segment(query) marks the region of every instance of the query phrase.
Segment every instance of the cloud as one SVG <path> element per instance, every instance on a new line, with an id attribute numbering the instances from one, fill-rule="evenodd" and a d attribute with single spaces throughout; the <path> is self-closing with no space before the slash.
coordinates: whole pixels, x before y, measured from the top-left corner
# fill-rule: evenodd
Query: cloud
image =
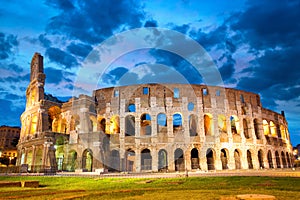
<path id="1" fill-rule="evenodd" d="M 71 39 L 77 39 L 83 42 L 91 44 L 100 43 L 104 39 L 112 35 L 116 31 L 121 29 L 141 27 L 142 25 L 141 21 L 144 20 L 144 14 L 139 3 L 133 0 L 129 0 L 123 1 L 119 0 L 107 1 L 98 1 L 94 0 L 88 1 L 78 1 L 72 4 L 70 1 L 64 1 L 64 3 L 54 0 L 48 5 L 61 10 L 60 14 L 52 18 L 47 26 L 47 32 L 54 34 L 61 34 L 65 35 Z"/>
<path id="2" fill-rule="evenodd" d="M 77 44 L 73 42 L 67 47 L 67 50 L 71 53 L 76 56 L 80 56 L 80 57 L 84 58 L 92 51 L 92 47 L 89 45 L 83 44 L 81 43 Z"/>
<path id="3" fill-rule="evenodd" d="M 13 49 L 18 46 L 17 36 L 11 34 L 5 35 L 4 33 L 0 32 L 0 59 L 2 60 L 6 59 L 13 53 Z"/>
<path id="4" fill-rule="evenodd" d="M 65 66 L 65 68 L 70 68 L 74 67 L 78 65 L 78 63 L 75 57 L 65 52 L 58 48 L 55 48 L 51 47 L 47 49 L 45 54 L 51 61 L 61 65 Z"/>
<path id="5" fill-rule="evenodd" d="M 46 39 L 46 34 L 43 34 L 39 35 L 38 39 L 40 43 L 41 43 L 43 47 L 47 48 L 51 46 L 51 42 L 47 37 Z"/>

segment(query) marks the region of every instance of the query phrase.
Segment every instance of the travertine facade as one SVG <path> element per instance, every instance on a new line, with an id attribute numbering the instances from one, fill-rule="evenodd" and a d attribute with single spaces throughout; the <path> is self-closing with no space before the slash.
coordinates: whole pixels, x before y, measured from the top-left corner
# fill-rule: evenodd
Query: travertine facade
<path id="1" fill-rule="evenodd" d="M 31 81 L 27 91 L 27 103 L 25 112 L 21 115 L 22 127 L 21 136 L 18 146 L 19 156 L 18 165 L 28 164 L 29 170 L 34 171 L 46 170 L 89 171 L 107 170 L 112 171 L 129 171 L 133 172 L 150 171 L 218 170 L 229 169 L 283 168 L 292 166 L 292 148 L 289 136 L 287 123 L 283 113 L 279 114 L 261 107 L 260 97 L 256 94 L 234 89 L 200 85 L 168 84 L 151 84 L 135 85 L 101 89 L 94 91 L 92 98 L 83 94 L 64 103 L 44 95 L 44 87 L 45 75 L 43 71 L 43 65 L 42 56 L 35 54 L 31 64 Z"/>

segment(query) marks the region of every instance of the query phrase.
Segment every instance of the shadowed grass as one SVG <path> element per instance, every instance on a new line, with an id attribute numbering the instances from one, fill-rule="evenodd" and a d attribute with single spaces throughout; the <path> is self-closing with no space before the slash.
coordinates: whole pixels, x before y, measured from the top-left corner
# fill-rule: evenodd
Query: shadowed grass
<path id="1" fill-rule="evenodd" d="M 153 199 L 157 200 L 162 199 L 218 199 L 222 197 L 229 197 L 241 194 L 266 194 L 273 195 L 278 199 L 300 199 L 300 178 L 284 177 L 201 177 L 179 178 L 166 178 L 162 179 L 156 178 L 101 178 L 71 177 L 48 177 L 44 176 L 30 177 L 21 177 L 0 177 L 0 181 L 38 180 L 40 183 L 40 188 L 1 188 L 0 193 L 0 199 Z"/>

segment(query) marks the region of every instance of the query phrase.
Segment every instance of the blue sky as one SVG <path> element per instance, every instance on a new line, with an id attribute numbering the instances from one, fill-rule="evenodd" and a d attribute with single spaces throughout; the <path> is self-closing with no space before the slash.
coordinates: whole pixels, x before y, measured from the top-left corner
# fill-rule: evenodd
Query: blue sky
<path id="1" fill-rule="evenodd" d="M 20 125 L 19 118 L 25 107 L 25 91 L 29 81 L 29 65 L 34 52 L 40 52 L 44 57 L 46 77 L 46 92 L 64 99 L 72 95 L 78 72 L 80 67 L 91 50 L 108 38 L 123 31 L 143 27 L 158 27 L 178 31 L 197 41 L 209 53 L 220 72 L 225 86 L 244 90 L 261 94 L 263 106 L 278 112 L 284 109 L 289 125 L 289 129 L 293 145 L 300 143 L 300 132 L 299 128 L 300 120 L 300 70 L 299 66 L 300 44 L 300 0 L 294 0 L 201 0 L 196 1 L 188 0 L 174 1 L 170 0 L 136 1 L 132 0 L 124 1 L 103 1 L 57 0 L 41 1 L 37 0 L 25 1 L 11 0 L 0 3 L 0 113 L 1 111 L 0 125 Z M 167 66 L 181 72 L 190 83 L 198 83 L 199 79 L 190 70 L 189 64 L 177 56 L 165 51 L 139 50 L 123 56 L 116 60 L 107 70 L 101 80 L 101 85 L 108 86 L 116 84 L 123 75 L 142 80 L 148 80 L 144 77 L 152 73 L 150 67 L 157 64 Z"/>

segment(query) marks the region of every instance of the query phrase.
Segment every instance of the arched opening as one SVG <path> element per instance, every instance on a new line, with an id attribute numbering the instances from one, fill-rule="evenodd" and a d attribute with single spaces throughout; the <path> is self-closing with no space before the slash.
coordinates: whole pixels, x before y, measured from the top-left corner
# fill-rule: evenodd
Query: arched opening
<path id="1" fill-rule="evenodd" d="M 158 152 L 158 171 L 162 172 L 166 172 L 168 169 L 167 153 L 166 150 L 162 149 Z"/>
<path id="2" fill-rule="evenodd" d="M 214 152 L 211 148 L 209 148 L 206 153 L 207 165 L 208 170 L 213 170 L 215 169 L 214 162 L 215 157 Z"/>
<path id="3" fill-rule="evenodd" d="M 285 129 L 283 125 L 280 125 L 280 129 L 281 137 L 282 139 L 286 139 L 286 138 L 285 135 L 286 137 Z"/>
<path id="4" fill-rule="evenodd" d="M 269 135 L 270 133 L 269 125 L 267 121 L 265 120 L 263 120 L 263 127 L 264 135 Z"/>
<path id="5" fill-rule="evenodd" d="M 135 117 L 132 115 L 128 115 L 127 117 L 126 115 L 125 122 L 125 136 L 135 136 Z"/>
<path id="6" fill-rule="evenodd" d="M 247 150 L 247 155 L 248 169 L 253 169 L 253 165 L 252 156 L 250 150 Z"/>
<path id="7" fill-rule="evenodd" d="M 135 172 L 135 153 L 132 149 L 128 149 L 126 152 L 126 156 L 125 154 L 126 160 L 126 167 L 125 165 L 126 171 L 131 172 Z"/>
<path id="8" fill-rule="evenodd" d="M 53 132 L 57 132 L 58 126 L 58 121 L 61 111 L 61 109 L 57 106 L 53 106 L 48 109 L 48 113 L 49 119 L 48 117 L 49 125 L 49 129 Z"/>
<path id="9" fill-rule="evenodd" d="M 103 137 L 102 148 L 104 152 L 109 152 L 110 150 L 110 139 L 109 135 L 106 135 Z"/>
<path id="10" fill-rule="evenodd" d="M 184 155 L 183 150 L 179 148 L 177 148 L 174 153 L 175 163 L 175 171 L 183 171 L 185 170 Z"/>
<path id="11" fill-rule="evenodd" d="M 65 167 L 64 165 L 63 167 L 64 161 L 64 148 L 65 140 L 63 136 L 60 136 L 56 138 L 55 149 L 56 149 L 55 152 L 56 161 L 57 165 L 57 169 L 58 171 L 62 171 Z"/>
<path id="12" fill-rule="evenodd" d="M 67 171 L 74 172 L 77 167 L 76 163 L 77 159 L 77 152 L 74 150 L 72 150 L 68 152 L 68 160 L 66 168 L 67 168 Z"/>
<path id="13" fill-rule="evenodd" d="M 42 164 L 43 150 L 39 148 L 37 150 L 36 148 L 35 161 L 34 166 L 35 170 L 34 171 L 36 172 L 40 171 L 41 167 L 42 169 Z"/>
<path id="14" fill-rule="evenodd" d="M 276 151 L 275 154 L 276 164 L 277 168 L 281 168 L 280 157 L 278 151 Z"/>
<path id="15" fill-rule="evenodd" d="M 37 117 L 35 114 L 33 117 L 32 115 L 31 121 L 31 125 L 30 134 L 32 134 L 32 135 L 36 133 L 37 129 L 36 131 L 37 127 Z"/>
<path id="16" fill-rule="evenodd" d="M 280 127 L 278 124 L 276 129 L 277 133 L 277 137 L 280 138 L 281 138 L 281 134 Z"/>
<path id="17" fill-rule="evenodd" d="M 135 104 L 129 104 L 127 108 L 127 111 L 130 112 L 135 112 L 136 110 Z"/>
<path id="18" fill-rule="evenodd" d="M 107 119 L 104 118 L 100 119 L 100 131 L 103 131 L 101 132 L 106 133 L 106 120 Z"/>
<path id="19" fill-rule="evenodd" d="M 173 133 L 180 132 L 182 129 L 182 118 L 181 114 L 177 113 L 173 115 Z"/>
<path id="20" fill-rule="evenodd" d="M 283 167 L 283 168 L 287 168 L 287 165 L 285 156 L 284 152 L 281 152 L 281 156 Z"/>
<path id="21" fill-rule="evenodd" d="M 222 164 L 222 168 L 223 170 L 228 169 L 228 152 L 227 154 L 228 150 L 226 149 L 222 149 L 221 152 L 220 156 Z"/>
<path id="22" fill-rule="evenodd" d="M 271 151 L 269 149 L 267 157 L 269 166 L 269 168 L 274 168 L 273 164 L 272 155 Z"/>
<path id="23" fill-rule="evenodd" d="M 205 114 L 204 117 L 204 125 L 205 135 L 208 136 L 212 136 L 213 134 L 213 124 L 212 115 L 210 114 Z"/>
<path id="24" fill-rule="evenodd" d="M 97 120 L 95 116 L 90 116 L 91 127 L 89 128 L 91 128 L 90 131 L 95 132 L 97 131 Z"/>
<path id="25" fill-rule="evenodd" d="M 237 149 L 235 149 L 234 153 L 235 165 L 235 169 L 241 169 L 241 161 L 240 156 L 241 158 L 240 153 L 241 152 Z"/>
<path id="26" fill-rule="evenodd" d="M 287 162 L 289 169 L 291 167 L 291 163 L 290 158 L 288 152 L 286 152 L 286 156 Z"/>
<path id="27" fill-rule="evenodd" d="M 246 119 L 243 119 L 243 125 L 244 135 L 247 140 L 248 138 L 249 140 L 250 136 L 248 128 L 249 129 L 248 127 L 248 123 Z"/>
<path id="28" fill-rule="evenodd" d="M 112 150 L 111 153 L 110 167 L 110 171 L 115 172 L 116 172 L 120 171 L 120 158 L 119 151 L 115 150 Z"/>
<path id="29" fill-rule="evenodd" d="M 259 150 L 258 153 L 259 169 L 260 167 L 261 169 L 264 168 L 263 158 L 263 154 L 262 150 Z"/>
<path id="30" fill-rule="evenodd" d="M 82 169 L 85 171 L 90 172 L 92 171 L 93 163 L 93 155 L 91 150 L 89 149 L 85 149 L 87 150 L 84 150 L 82 157 Z"/>
<path id="31" fill-rule="evenodd" d="M 144 170 L 152 170 L 152 158 L 151 153 L 149 149 L 144 149 L 141 153 L 141 169 Z"/>
<path id="32" fill-rule="evenodd" d="M 230 116 L 231 131 L 232 135 L 239 134 L 239 125 L 238 123 L 239 121 L 238 117 L 233 115 L 234 116 Z"/>
<path id="33" fill-rule="evenodd" d="M 189 133 L 191 137 L 196 136 L 198 135 L 197 130 L 197 116 L 192 114 L 192 115 L 189 116 Z"/>
<path id="34" fill-rule="evenodd" d="M 78 115 L 75 115 L 71 117 L 70 126 L 70 131 L 78 131 L 79 129 L 80 120 Z"/>
<path id="35" fill-rule="evenodd" d="M 193 102 L 189 102 L 188 105 L 188 111 L 193 111 L 194 109 L 194 103 Z"/>
<path id="36" fill-rule="evenodd" d="M 198 150 L 195 148 L 194 147 L 191 151 L 191 169 L 200 169 L 199 163 L 199 159 Z"/>
<path id="37" fill-rule="evenodd" d="M 222 134 L 227 134 L 226 118 L 224 115 L 223 115 L 218 115 L 218 126 L 219 132 L 220 134 L 224 133 Z"/>
<path id="38" fill-rule="evenodd" d="M 151 134 L 151 116 L 148 114 L 142 114 L 140 120 L 140 135 L 142 136 L 147 135 L 145 136 L 150 136 Z"/>
<path id="39" fill-rule="evenodd" d="M 109 131 L 110 134 L 115 134 L 120 133 L 120 120 L 118 115 L 115 115 L 110 118 Z"/>
<path id="40" fill-rule="evenodd" d="M 167 133 L 167 118 L 165 114 L 163 113 L 161 113 L 157 115 L 157 132 L 160 133 Z"/>
<path id="41" fill-rule="evenodd" d="M 277 133 L 276 126 L 273 121 L 270 121 L 270 131 L 272 136 L 275 137 L 277 136 Z"/>
<path id="42" fill-rule="evenodd" d="M 253 123 L 254 121 L 254 128 L 256 139 L 260 139 L 259 124 L 257 119 L 254 119 Z"/>

